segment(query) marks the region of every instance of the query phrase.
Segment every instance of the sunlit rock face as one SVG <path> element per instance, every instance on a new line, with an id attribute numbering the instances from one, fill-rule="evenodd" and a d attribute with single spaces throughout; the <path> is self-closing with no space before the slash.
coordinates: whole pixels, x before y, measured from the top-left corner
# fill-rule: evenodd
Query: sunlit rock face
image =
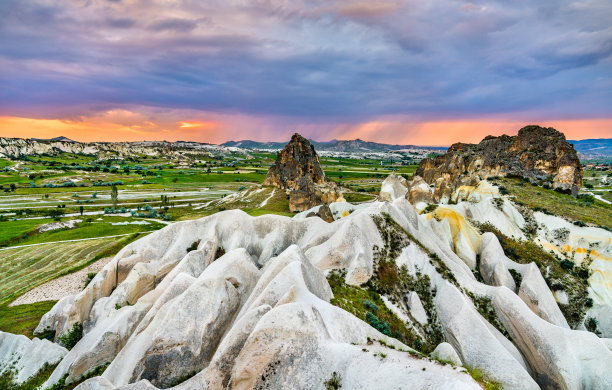
<path id="1" fill-rule="evenodd" d="M 380 324 L 336 306 L 342 300 L 362 305 L 362 300 L 380 296 L 377 306 L 368 301 L 370 316 L 388 309 L 421 340 L 427 341 L 433 329 L 440 335 L 427 353 L 454 364 L 476 368 L 507 390 L 568 389 L 612 389 L 610 340 L 569 327 L 536 263 L 520 264 L 507 257 L 495 233 L 480 234 L 474 222 L 487 220 L 511 233 L 523 220 L 513 213 L 511 201 L 496 202 L 486 185 L 481 185 L 483 200 L 443 206 L 420 215 L 407 199 L 400 180 L 393 176 L 389 181 L 389 201 L 372 202 L 355 207 L 342 203 L 331 204 L 332 222 L 306 216 L 312 209 L 292 218 L 275 215 L 252 217 L 239 210 L 224 211 L 201 219 L 174 223 L 126 246 L 101 270 L 81 293 L 58 302 L 42 320 L 38 328 L 66 335 L 76 322 L 83 324 L 83 337 L 61 360 L 42 388 L 64 381 L 69 385 L 93 374 L 99 374 L 79 385 L 76 390 L 193 389 L 301 389 L 326 388 L 326 382 L 335 377 L 343 389 L 416 388 L 477 390 L 482 387 L 461 369 L 430 360 L 375 326 Z M 0 351 L 11 350 L 29 367 L 39 360 L 0 338 Z M 603 305 L 596 305 L 600 321 L 612 315 Z M 357 292 L 366 292 L 366 297 L 351 298 Z M 352 210 L 344 217 L 337 213 Z"/>
<path id="2" fill-rule="evenodd" d="M 296 132 L 292 137 L 290 141 L 278 155 L 276 162 L 268 171 L 264 184 L 276 186 L 289 192 L 289 207 L 291 211 L 303 211 L 324 203 L 330 203 L 344 200 L 340 191 L 336 184 L 327 180 L 320 164 L 318 156 L 312 144 Z"/>
<path id="3" fill-rule="evenodd" d="M 551 128 L 545 128 L 538 126 L 528 126 L 520 129 L 517 136 L 503 135 L 499 137 L 487 136 L 478 144 L 457 143 L 452 145 L 446 154 L 432 159 L 424 159 L 415 173 L 427 183 L 435 185 L 433 196 L 436 202 L 447 202 L 458 187 L 465 186 L 475 186 L 483 178 L 498 176 L 516 175 L 533 181 L 549 183 L 552 187 L 568 191 L 576 195 L 582 184 L 582 169 L 577 154 L 572 145 L 567 142 L 563 133 Z"/>

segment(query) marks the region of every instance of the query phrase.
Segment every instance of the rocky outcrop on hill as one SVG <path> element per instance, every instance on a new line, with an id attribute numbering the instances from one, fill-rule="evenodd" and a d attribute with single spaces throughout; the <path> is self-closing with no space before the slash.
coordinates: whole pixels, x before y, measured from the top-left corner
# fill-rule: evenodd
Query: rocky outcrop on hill
<path id="1" fill-rule="evenodd" d="M 276 186 L 289 192 L 289 207 L 291 211 L 303 211 L 318 205 L 330 203 L 343 200 L 342 194 L 335 183 L 327 180 L 319 162 L 318 156 L 312 144 L 296 132 L 282 151 L 279 152 L 276 162 L 268 171 L 264 184 Z"/>
<path id="2" fill-rule="evenodd" d="M 100 158 L 121 158 L 140 155 L 159 156 L 174 159 L 178 159 L 195 154 L 229 151 L 239 151 L 240 149 L 194 142 L 145 141 L 141 142 L 95 142 L 85 143 L 73 141 L 63 137 L 59 137 L 48 140 L 29 139 L 0 137 L 0 158 L 20 158 L 25 156 L 50 155 L 57 155 L 61 153 L 96 155 Z"/>
<path id="3" fill-rule="evenodd" d="M 421 180 L 434 187 L 433 198 L 435 202 L 446 203 L 457 189 L 463 186 L 473 187 L 477 185 L 481 179 L 497 176 L 515 175 L 544 184 L 548 183 L 551 187 L 571 192 L 576 195 L 582 183 L 582 169 L 577 154 L 572 145 L 567 142 L 563 133 L 551 128 L 545 128 L 538 126 L 527 126 L 519 130 L 518 136 L 487 136 L 478 144 L 457 143 L 452 145 L 446 154 L 430 159 L 422 160 L 414 176 L 413 183 L 422 185 Z"/>

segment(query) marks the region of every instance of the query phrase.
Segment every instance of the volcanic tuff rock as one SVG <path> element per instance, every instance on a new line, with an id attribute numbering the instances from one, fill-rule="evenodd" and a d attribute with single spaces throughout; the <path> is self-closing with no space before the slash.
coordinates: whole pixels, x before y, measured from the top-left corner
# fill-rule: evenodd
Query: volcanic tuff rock
<path id="1" fill-rule="evenodd" d="M 500 211 L 488 197 L 477 203 L 467 202 L 436 208 L 437 217 L 417 213 L 395 182 L 401 179 L 391 175 L 386 187 L 400 190 L 389 192 L 388 201 L 355 205 L 352 212 L 328 224 L 319 218 L 306 218 L 312 209 L 290 218 L 276 215 L 250 216 L 239 210 L 224 211 L 201 219 L 174 223 L 126 246 L 100 271 L 82 292 L 59 301 L 42 319 L 36 332 L 55 331 L 57 336 L 67 333 L 76 322 L 83 325 L 83 337 L 63 358 L 42 388 L 64 381 L 69 385 L 94 372 L 103 373 L 82 383 L 76 390 L 193 389 L 301 389 L 322 388 L 334 378 L 346 389 L 400 388 L 479 389 L 478 385 L 461 370 L 424 359 L 388 333 L 419 348 L 418 339 L 431 344 L 432 356 L 481 370 L 487 378 L 500 383 L 505 390 L 570 389 L 612 389 L 611 341 L 567 326 L 549 288 L 535 264 L 519 264 L 506 257 L 495 235 L 478 233 L 458 211 L 468 206 L 473 219 L 494 218 L 491 223 L 519 221 L 508 201 Z M 23 377 L 32 372 L 22 367 L 38 367 L 39 357 L 28 354 L 28 347 L 14 348 L 12 338 L 0 339 L 0 351 L 11 351 L 17 375 Z M 414 341 L 391 332 L 377 315 L 389 310 L 416 334 Z M 382 298 L 367 305 L 370 315 L 360 318 L 330 303 L 364 304 L 360 291 L 376 292 L 369 285 L 381 292 L 365 296 Z M 472 270 L 476 267 L 475 254 L 480 255 L 483 280 L 477 280 Z M 329 210 L 335 215 L 349 204 L 333 203 Z M 510 269 L 521 278 L 520 287 L 507 275 Z M 593 236 L 592 230 L 576 230 L 576 234 Z"/>
<path id="2" fill-rule="evenodd" d="M 519 130 L 518 136 L 487 136 L 478 144 L 457 143 L 452 145 L 446 154 L 430 159 L 422 160 L 415 174 L 415 179 L 422 180 L 435 187 L 433 193 L 434 201 L 445 203 L 456 190 L 462 186 L 476 186 L 481 179 L 497 176 L 516 175 L 534 182 L 538 181 L 549 182 L 552 187 L 569 191 L 576 195 L 582 183 L 582 169 L 577 154 L 572 145 L 567 142 L 563 133 L 551 128 L 545 128 L 538 126 L 527 126 Z"/>
<path id="3" fill-rule="evenodd" d="M 297 133 L 292 136 L 290 141 L 278 155 L 275 165 L 270 168 L 264 181 L 264 185 L 272 185 L 289 191 L 289 206 L 291 211 L 303 211 L 324 203 L 329 203 L 343 200 L 342 194 L 336 184 L 327 180 L 319 162 L 315 149 L 309 141 Z"/>

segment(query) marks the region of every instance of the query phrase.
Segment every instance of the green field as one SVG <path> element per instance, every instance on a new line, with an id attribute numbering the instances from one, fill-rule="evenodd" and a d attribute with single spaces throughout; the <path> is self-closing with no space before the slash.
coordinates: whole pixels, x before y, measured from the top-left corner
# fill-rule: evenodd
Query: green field
<path id="1" fill-rule="evenodd" d="M 285 191 L 262 185 L 269 167 L 276 158 L 276 152 L 252 152 L 247 158 L 241 153 L 212 156 L 205 152 L 180 161 L 142 155 L 121 159 L 101 159 L 91 155 L 60 154 L 25 157 L 16 160 L 0 159 L 0 329 L 29 336 L 42 315 L 51 307 L 52 302 L 43 302 L 31 305 L 7 306 L 16 297 L 45 282 L 77 270 L 102 257 L 112 255 L 139 235 L 162 228 L 173 221 L 200 218 L 223 210 L 240 209 L 253 216 L 272 214 L 292 216 Z M 402 174 L 409 179 L 417 165 L 403 165 L 397 161 L 320 157 L 322 167 L 329 179 L 335 181 L 345 189 L 344 196 L 348 201 L 357 203 L 375 200 L 381 183 L 390 172 Z M 40 232 L 41 224 L 80 219 L 74 227 Z M 118 190 L 116 201 L 110 196 L 113 182 Z M 148 224 L 133 224 L 145 220 Z"/>
<path id="2" fill-rule="evenodd" d="M 97 239 L 81 241 L 60 243 L 50 243 L 19 247 L 13 247 L 1 250 L 0 275 L 0 306 L 7 304 L 20 295 L 33 288 L 50 280 L 75 271 L 86 266 L 99 257 L 99 254 L 111 255 L 125 245 L 134 239 L 136 235 L 130 235 L 122 237 Z"/>
<path id="3" fill-rule="evenodd" d="M 52 308 L 56 301 L 43 301 L 25 305 L 19 305 L 11 307 L 4 305 L 0 305 L 0 331 L 16 334 L 23 334 L 30 338 L 33 337 L 33 331 L 37 326 L 42 316 Z"/>
<path id="4" fill-rule="evenodd" d="M 511 178 L 494 179 L 494 182 L 500 185 L 508 191 L 514 197 L 516 202 L 532 209 L 541 211 L 563 217 L 573 220 L 604 227 L 612 227 L 612 205 L 597 200 L 590 202 L 575 198 L 570 195 L 558 192 L 551 189 L 547 189 L 530 183 L 524 180 Z"/>

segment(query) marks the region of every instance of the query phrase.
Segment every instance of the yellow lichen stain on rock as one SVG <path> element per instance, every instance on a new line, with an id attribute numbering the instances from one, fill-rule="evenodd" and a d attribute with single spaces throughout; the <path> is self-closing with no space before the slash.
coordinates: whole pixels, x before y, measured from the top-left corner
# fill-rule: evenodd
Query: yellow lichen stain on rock
<path id="1" fill-rule="evenodd" d="M 343 212 L 342 210 L 341 217 L 343 218 L 349 216 L 347 215 L 351 215 L 350 214 L 349 210 L 344 210 Z"/>
<path id="2" fill-rule="evenodd" d="M 435 218 L 439 220 L 444 219 L 448 220 L 452 235 L 453 243 L 456 246 L 461 234 L 465 238 L 470 247 L 475 253 L 479 253 L 480 249 L 480 235 L 476 229 L 458 212 L 446 207 L 440 206 L 434 211 L 426 216 L 428 219 Z"/>

